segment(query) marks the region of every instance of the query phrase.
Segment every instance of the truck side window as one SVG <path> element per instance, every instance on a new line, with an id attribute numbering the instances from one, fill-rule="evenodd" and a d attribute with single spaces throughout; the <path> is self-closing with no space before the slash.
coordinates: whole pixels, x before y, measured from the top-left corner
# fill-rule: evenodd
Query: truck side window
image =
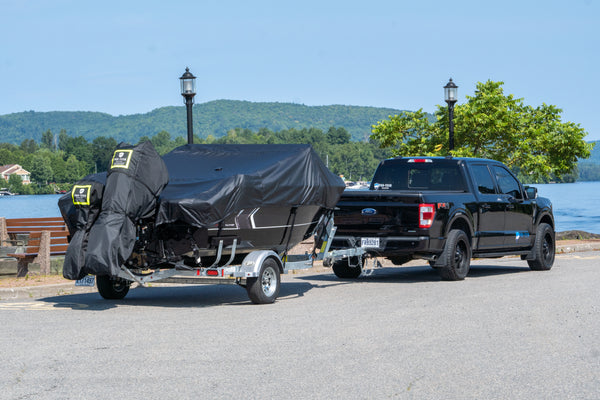
<path id="1" fill-rule="evenodd" d="M 506 169 L 497 166 L 493 166 L 493 168 L 501 193 L 510 195 L 517 199 L 521 199 L 522 197 L 519 183 Z"/>
<path id="2" fill-rule="evenodd" d="M 496 192 L 494 182 L 489 170 L 486 165 L 473 165 L 471 168 L 473 172 L 473 176 L 476 182 L 477 187 L 479 192 L 483 194 L 493 194 Z"/>

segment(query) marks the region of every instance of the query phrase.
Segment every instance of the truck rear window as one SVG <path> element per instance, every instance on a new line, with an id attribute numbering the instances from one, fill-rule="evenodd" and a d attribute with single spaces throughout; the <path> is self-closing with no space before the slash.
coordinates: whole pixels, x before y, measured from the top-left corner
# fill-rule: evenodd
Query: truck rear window
<path id="1" fill-rule="evenodd" d="M 466 188 L 463 176 L 457 164 L 439 163 L 406 163 L 406 161 L 394 162 L 396 160 L 390 160 L 381 164 L 378 168 L 372 181 L 371 190 L 432 190 L 455 191 L 465 191 Z"/>

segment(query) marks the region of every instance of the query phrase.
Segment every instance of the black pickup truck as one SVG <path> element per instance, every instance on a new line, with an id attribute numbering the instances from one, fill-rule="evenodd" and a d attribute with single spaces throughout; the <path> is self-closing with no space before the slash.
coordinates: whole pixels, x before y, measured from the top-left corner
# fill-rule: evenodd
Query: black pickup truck
<path id="1" fill-rule="evenodd" d="M 369 190 L 344 191 L 335 211 L 335 223 L 337 230 L 331 244 L 332 249 L 362 248 L 363 253 L 332 262 L 333 272 L 340 278 L 356 278 L 361 274 L 366 257 L 386 257 L 398 266 L 415 258 L 425 259 L 446 280 L 463 280 L 469 272 L 471 257 L 494 258 L 509 255 L 518 255 L 527 262 L 532 270 L 548 270 L 553 266 L 555 251 L 554 221 L 551 202 L 547 198 L 538 197 L 536 188 L 523 186 L 504 164 L 488 159 L 440 157 L 422 157 L 402 158 L 383 160 L 375 172 Z"/>

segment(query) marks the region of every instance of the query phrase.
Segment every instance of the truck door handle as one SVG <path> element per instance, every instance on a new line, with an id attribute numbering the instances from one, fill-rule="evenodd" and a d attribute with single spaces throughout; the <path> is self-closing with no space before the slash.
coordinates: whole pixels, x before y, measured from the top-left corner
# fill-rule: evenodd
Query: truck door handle
<path id="1" fill-rule="evenodd" d="M 488 204 L 482 204 L 481 207 L 484 210 L 488 210 L 492 207 Z"/>
<path id="2" fill-rule="evenodd" d="M 516 207 L 512 204 L 507 204 L 506 206 L 506 210 L 507 209 L 511 210 L 515 208 Z"/>

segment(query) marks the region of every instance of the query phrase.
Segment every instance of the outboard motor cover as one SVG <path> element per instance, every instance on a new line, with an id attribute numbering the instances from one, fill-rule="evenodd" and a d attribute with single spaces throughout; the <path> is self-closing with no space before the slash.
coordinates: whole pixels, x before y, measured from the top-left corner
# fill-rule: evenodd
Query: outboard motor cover
<path id="1" fill-rule="evenodd" d="M 117 276 L 124 262 L 131 256 L 136 238 L 136 224 L 142 219 L 153 217 L 155 213 L 158 197 L 168 182 L 168 171 L 162 159 L 150 142 L 144 142 L 136 146 L 123 143 L 119 144 L 115 150 L 107 176 L 103 195 L 100 215 L 90 228 L 87 249 L 85 253 L 85 270 L 94 275 L 102 275 Z"/>
<path id="2" fill-rule="evenodd" d="M 106 180 L 106 172 L 89 175 L 75 183 L 70 193 L 61 197 L 58 202 L 59 208 L 69 230 L 70 235 L 69 244 L 65 257 L 63 268 L 63 275 L 65 278 L 75 280 L 83 278 L 88 272 L 84 265 L 89 233 L 91 227 L 96 220 L 100 213 L 101 207 L 102 197 Z"/>

